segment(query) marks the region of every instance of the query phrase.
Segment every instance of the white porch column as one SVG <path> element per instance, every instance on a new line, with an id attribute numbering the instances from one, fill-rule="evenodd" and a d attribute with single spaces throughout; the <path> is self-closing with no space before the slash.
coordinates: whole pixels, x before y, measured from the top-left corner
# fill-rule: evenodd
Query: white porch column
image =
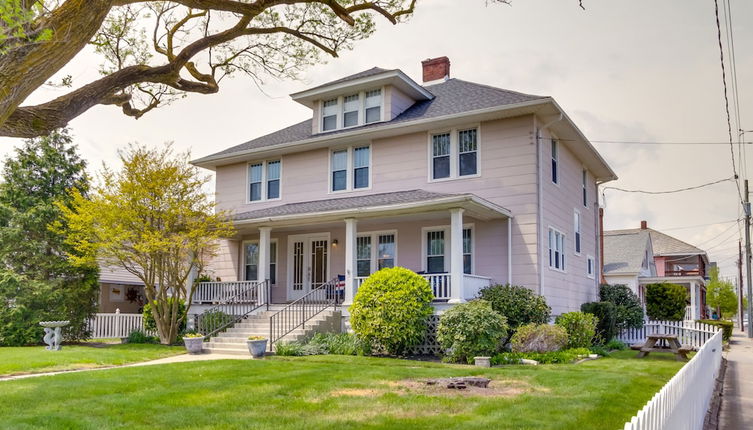
<path id="1" fill-rule="evenodd" d="M 355 279 L 356 275 L 356 247 L 357 225 L 357 220 L 354 218 L 348 218 L 344 220 L 346 225 L 345 234 L 345 292 L 343 305 L 348 306 L 352 304 L 355 295 L 356 285 Z"/>
<path id="2" fill-rule="evenodd" d="M 699 318 L 698 311 L 699 306 L 698 305 L 698 294 L 696 290 L 698 285 L 694 282 L 690 282 L 691 304 L 691 317 L 693 321 L 697 320 Z"/>
<path id="3" fill-rule="evenodd" d="M 260 238 L 259 239 L 259 249 L 258 274 L 257 281 L 262 282 L 268 280 L 269 276 L 270 252 L 270 243 L 271 227 L 259 227 Z M 265 287 L 259 294 L 263 302 L 266 303 L 268 298 L 266 296 L 267 290 Z"/>
<path id="4" fill-rule="evenodd" d="M 465 302 L 464 296 L 463 279 L 463 215 L 464 209 L 460 208 L 452 208 L 450 211 L 451 218 L 450 235 L 450 263 L 451 285 L 451 298 L 447 301 L 450 303 L 461 303 Z"/>

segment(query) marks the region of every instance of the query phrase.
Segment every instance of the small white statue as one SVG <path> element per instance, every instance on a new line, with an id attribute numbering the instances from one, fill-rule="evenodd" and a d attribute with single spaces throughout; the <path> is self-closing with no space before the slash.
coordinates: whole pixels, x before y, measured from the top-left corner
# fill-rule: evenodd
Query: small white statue
<path id="1" fill-rule="evenodd" d="M 71 322 L 68 321 L 45 321 L 38 323 L 44 327 L 45 334 L 43 340 L 47 345 L 46 349 L 52 351 L 57 351 L 61 349 L 62 334 L 61 333 L 61 327 L 66 326 Z"/>

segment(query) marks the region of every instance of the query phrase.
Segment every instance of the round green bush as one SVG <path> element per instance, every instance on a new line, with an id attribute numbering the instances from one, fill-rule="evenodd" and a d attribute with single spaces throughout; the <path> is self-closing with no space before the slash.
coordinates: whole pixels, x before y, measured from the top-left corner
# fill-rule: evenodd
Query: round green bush
<path id="1" fill-rule="evenodd" d="M 684 318 L 687 302 L 688 293 L 685 287 L 681 285 L 665 283 L 646 284 L 646 312 L 651 320 L 660 321 L 680 321 Z"/>
<path id="2" fill-rule="evenodd" d="M 630 288 L 625 285 L 612 285 L 604 284 L 600 286 L 600 300 L 603 302 L 609 302 L 615 305 L 615 324 L 617 329 L 621 331 L 630 328 L 642 328 L 644 321 L 644 313 L 642 305 L 638 297 Z"/>
<path id="3" fill-rule="evenodd" d="M 483 299 L 491 304 L 492 309 L 506 318 L 510 331 L 507 339 L 503 342 L 506 343 L 510 340 L 509 336 L 521 326 L 532 323 L 539 324 L 544 324 L 548 322 L 551 316 L 551 309 L 547 304 L 545 298 L 537 294 L 525 287 L 507 284 L 505 285 L 494 285 L 484 288 L 479 291 L 479 298 Z"/>
<path id="4" fill-rule="evenodd" d="M 350 309 L 350 323 L 356 334 L 371 346 L 383 348 L 388 354 L 400 355 L 420 342 L 426 336 L 428 319 L 432 312 L 431 303 L 433 299 L 431 287 L 426 279 L 405 268 L 396 267 L 383 269 L 373 274 L 360 286 Z"/>
<path id="5" fill-rule="evenodd" d="M 555 324 L 564 328 L 568 335 L 568 342 L 566 346 L 568 349 L 575 348 L 587 348 L 592 346 L 596 331 L 598 320 L 593 314 L 580 312 L 568 312 L 556 317 Z"/>
<path id="6" fill-rule="evenodd" d="M 543 324 L 532 324 L 520 326 L 511 339 L 512 351 L 515 352 L 541 352 L 539 353 L 557 351 L 563 348 L 568 343 L 568 335 L 564 328 L 555 325 Z"/>
<path id="7" fill-rule="evenodd" d="M 155 321 L 151 311 L 151 303 L 146 303 L 143 308 L 142 316 L 143 320 L 144 328 L 149 331 L 157 331 L 156 321 Z M 178 328 L 178 334 L 182 333 L 186 330 L 187 318 L 185 317 L 186 311 L 186 307 L 184 302 L 181 299 L 178 304 L 178 311 L 179 313 L 178 318 L 184 315 L 184 317 Z M 167 300 L 170 305 L 174 299 L 171 297 L 167 299 Z"/>
<path id="8" fill-rule="evenodd" d="M 475 356 L 491 356 L 499 351 L 507 334 L 507 325 L 505 317 L 494 311 L 488 302 L 481 300 L 474 300 L 467 303 L 457 305 L 448 310 L 441 316 L 437 331 L 437 339 L 444 350 L 448 351 L 445 358 L 449 361 L 458 362 L 471 362 Z"/>
<path id="9" fill-rule="evenodd" d="M 616 307 L 613 303 L 606 301 L 597 302 L 585 303 L 581 305 L 581 310 L 582 312 L 594 315 L 597 319 L 595 343 L 599 344 L 603 344 L 608 342 L 616 337 L 618 333 L 616 322 L 617 312 Z"/>

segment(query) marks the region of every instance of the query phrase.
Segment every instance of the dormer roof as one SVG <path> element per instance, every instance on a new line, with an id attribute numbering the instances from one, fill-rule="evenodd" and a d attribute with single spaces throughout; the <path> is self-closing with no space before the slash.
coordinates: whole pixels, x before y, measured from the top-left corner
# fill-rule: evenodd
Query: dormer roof
<path id="1" fill-rule="evenodd" d="M 386 69 L 376 67 L 299 92 L 290 95 L 293 100 L 313 109 L 316 100 L 324 100 L 354 92 L 371 89 L 387 85 L 394 86 L 416 101 L 430 100 L 435 96 L 398 69 Z"/>

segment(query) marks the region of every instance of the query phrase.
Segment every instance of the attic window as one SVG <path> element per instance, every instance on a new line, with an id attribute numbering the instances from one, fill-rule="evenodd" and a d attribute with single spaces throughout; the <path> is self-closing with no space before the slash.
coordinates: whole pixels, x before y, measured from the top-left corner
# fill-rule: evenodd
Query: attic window
<path id="1" fill-rule="evenodd" d="M 382 102 L 381 91 L 382 90 L 379 89 L 366 92 L 365 103 L 365 123 L 370 123 L 382 120 L 381 119 L 381 106 Z"/>
<path id="2" fill-rule="evenodd" d="M 338 99 L 332 99 L 324 102 L 323 105 L 323 109 L 322 113 L 323 119 L 322 127 L 323 131 L 333 130 L 337 128 L 337 116 Z"/>
<path id="3" fill-rule="evenodd" d="M 381 88 L 368 91 L 364 91 L 323 101 L 321 105 L 321 131 L 325 132 L 340 129 L 354 127 L 370 123 L 377 122 L 382 120 L 382 109 L 383 101 Z"/>
<path id="4" fill-rule="evenodd" d="M 343 111 L 343 115 L 344 127 L 350 127 L 358 125 L 359 119 L 359 95 L 355 94 L 344 98 Z"/>

